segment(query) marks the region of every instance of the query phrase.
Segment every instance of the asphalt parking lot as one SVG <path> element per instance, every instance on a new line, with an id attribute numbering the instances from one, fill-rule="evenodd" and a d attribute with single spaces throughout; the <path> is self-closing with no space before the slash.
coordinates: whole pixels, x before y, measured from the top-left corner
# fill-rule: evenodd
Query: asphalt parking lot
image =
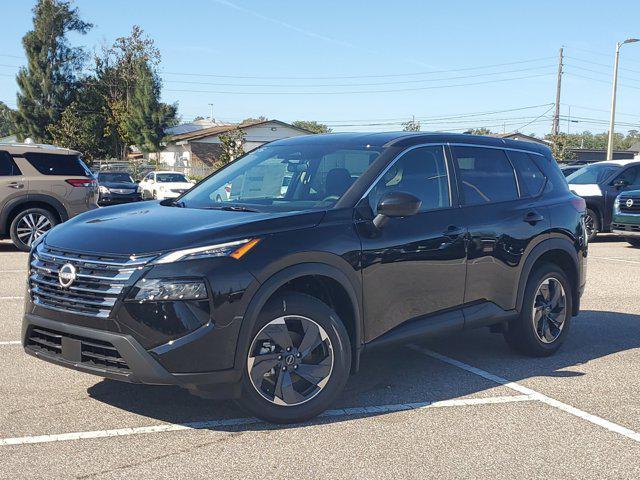
<path id="1" fill-rule="evenodd" d="M 6 242 L 0 245 L 0 478 L 338 478 L 640 478 L 640 294 L 640 251 L 612 237 L 604 237 L 590 246 L 588 282 L 580 316 L 574 319 L 568 340 L 559 354 L 547 359 L 526 359 L 509 351 L 501 336 L 481 330 L 425 342 L 415 346 L 380 351 L 364 357 L 361 372 L 352 377 L 339 403 L 321 418 L 307 424 L 283 428 L 257 422 L 231 403 L 204 401 L 176 388 L 128 385 L 83 374 L 35 360 L 22 352 L 19 341 L 27 255 L 16 251 Z"/>

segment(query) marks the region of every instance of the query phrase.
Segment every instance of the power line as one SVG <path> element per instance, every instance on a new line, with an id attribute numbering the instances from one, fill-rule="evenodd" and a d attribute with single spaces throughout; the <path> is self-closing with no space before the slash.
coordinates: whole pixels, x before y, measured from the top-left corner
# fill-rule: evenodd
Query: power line
<path id="1" fill-rule="evenodd" d="M 464 86 L 471 86 L 488 84 L 535 78 L 552 75 L 548 73 L 500 79 L 490 80 L 480 82 L 464 83 L 449 85 L 418 87 L 399 89 L 373 90 L 324 91 L 304 91 L 290 92 L 267 91 L 249 92 L 227 91 L 196 90 L 176 89 L 164 89 L 164 91 L 171 92 L 196 93 L 233 95 L 334 95 L 357 94 L 393 93 L 400 92 L 421 91 L 426 90 L 452 88 Z"/>
<path id="2" fill-rule="evenodd" d="M 600 63 L 571 56 L 569 56 L 565 57 L 576 61 L 585 63 L 602 67 L 606 68 L 610 71 L 613 67 L 613 65 Z M 627 68 L 620 67 L 619 70 L 627 71 L 633 73 L 640 73 L 640 70 L 636 70 Z"/>
<path id="3" fill-rule="evenodd" d="M 303 75 L 299 76 L 257 76 L 235 75 L 183 72 L 175 72 L 165 71 L 161 73 L 169 75 L 196 76 L 219 78 L 251 79 L 268 80 L 318 80 L 341 79 L 380 78 L 387 78 L 412 76 L 431 75 L 441 73 L 448 73 L 500 67 L 520 64 L 537 62 L 554 58 L 555 57 L 541 57 L 539 58 L 478 66 L 439 70 L 434 70 L 418 72 L 409 72 L 393 74 L 385 74 L 333 76 L 328 76 L 324 75 L 316 76 Z"/>
<path id="4" fill-rule="evenodd" d="M 595 78 L 578 74 L 568 72 L 567 75 L 574 77 L 590 80 L 597 82 L 602 83 L 609 85 L 611 84 L 611 82 L 599 79 L 595 79 Z M 622 87 L 636 89 L 640 90 L 640 87 L 630 85 L 626 85 L 618 84 L 618 87 Z"/>

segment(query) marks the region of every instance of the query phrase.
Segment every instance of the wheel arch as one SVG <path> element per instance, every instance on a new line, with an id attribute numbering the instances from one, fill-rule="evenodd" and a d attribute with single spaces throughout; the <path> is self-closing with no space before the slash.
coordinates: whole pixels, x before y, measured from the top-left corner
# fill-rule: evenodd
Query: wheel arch
<path id="1" fill-rule="evenodd" d="M 11 223 L 16 216 L 22 211 L 29 208 L 43 208 L 55 214 L 60 222 L 65 222 L 68 218 L 68 214 L 63 204 L 58 200 L 50 196 L 39 194 L 30 194 L 23 197 L 19 197 L 8 202 L 0 213 L 0 230 L 2 234 L 8 234 Z"/>
<path id="2" fill-rule="evenodd" d="M 539 265 L 543 263 L 552 263 L 557 265 L 562 268 L 569 278 L 571 282 L 573 305 L 573 310 L 572 315 L 577 315 L 580 307 L 579 280 L 580 276 L 578 255 L 572 243 L 568 240 L 556 238 L 552 238 L 544 241 L 537 245 L 531 252 L 525 261 L 520 277 L 518 286 L 517 303 L 517 310 L 522 311 L 525 290 L 527 282 L 533 270 Z"/>
<path id="3" fill-rule="evenodd" d="M 352 370 L 357 371 L 362 342 L 362 328 L 361 303 L 357 288 L 345 273 L 334 266 L 322 263 L 304 263 L 287 267 L 275 273 L 262 283 L 250 301 L 245 312 L 239 334 L 236 349 L 234 365 L 238 368 L 243 368 L 244 362 L 244 353 L 249 347 L 250 337 L 262 309 L 270 300 L 287 291 L 296 291 L 313 296 L 336 310 L 349 334 L 352 347 Z M 328 294 L 332 300 L 339 300 L 340 306 L 333 305 L 323 296 Z M 313 290 L 305 289 L 305 283 L 310 283 L 322 288 Z"/>

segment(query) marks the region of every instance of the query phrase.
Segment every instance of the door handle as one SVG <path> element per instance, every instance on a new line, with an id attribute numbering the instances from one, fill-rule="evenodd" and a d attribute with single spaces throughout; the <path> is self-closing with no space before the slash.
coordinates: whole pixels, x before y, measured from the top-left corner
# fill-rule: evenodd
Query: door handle
<path id="1" fill-rule="evenodd" d="M 11 188 L 17 189 L 21 189 L 24 188 L 24 183 L 18 182 L 12 182 L 7 185 Z"/>
<path id="2" fill-rule="evenodd" d="M 544 216 L 534 211 L 531 211 L 524 215 L 523 221 L 532 225 L 534 225 L 544 220 Z"/>

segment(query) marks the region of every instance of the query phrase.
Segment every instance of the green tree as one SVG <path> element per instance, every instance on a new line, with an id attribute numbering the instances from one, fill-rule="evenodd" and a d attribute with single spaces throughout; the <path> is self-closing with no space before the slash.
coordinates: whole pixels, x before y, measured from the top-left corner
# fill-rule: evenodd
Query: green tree
<path id="1" fill-rule="evenodd" d="M 419 121 L 415 120 L 415 117 L 412 117 L 412 119 L 408 121 L 401 124 L 402 128 L 403 126 L 403 131 L 420 131 L 421 129 L 421 125 Z"/>
<path id="2" fill-rule="evenodd" d="M 221 143 L 221 152 L 218 158 L 218 162 L 215 166 L 216 169 L 221 167 L 234 160 L 244 153 L 245 133 L 240 127 L 220 135 L 218 137 Z"/>
<path id="3" fill-rule="evenodd" d="M 483 127 L 479 128 L 470 129 L 464 133 L 475 135 L 489 135 L 493 133 L 490 129 Z"/>
<path id="4" fill-rule="evenodd" d="M 144 152 L 158 152 L 167 136 L 165 132 L 167 128 L 175 124 L 177 106 L 165 104 L 159 101 L 160 96 L 161 84 L 158 76 L 146 62 L 139 61 L 135 68 L 136 81 L 128 105 L 128 110 L 124 125 L 128 137 Z"/>
<path id="5" fill-rule="evenodd" d="M 310 131 L 310 132 L 318 134 L 331 133 L 332 129 L 326 125 L 315 121 L 296 120 L 291 123 L 295 127 Z"/>
<path id="6" fill-rule="evenodd" d="M 83 49 L 69 46 L 66 34 L 73 32 L 84 34 L 93 26 L 80 19 L 77 8 L 73 8 L 70 1 L 56 0 L 38 0 L 33 10 L 33 29 L 24 36 L 22 41 L 27 59 L 27 66 L 20 69 L 16 79 L 19 89 L 17 96 L 17 110 L 14 116 L 15 132 L 20 138 L 31 137 L 37 141 L 51 141 L 51 136 L 47 127 L 57 122 L 65 108 L 71 103 L 76 85 L 76 78 L 85 58 Z"/>
<path id="7" fill-rule="evenodd" d="M 48 126 L 48 131 L 55 144 L 83 152 L 84 158 L 90 161 L 102 158 L 109 158 L 113 156 L 113 146 L 117 144 L 117 139 L 110 137 L 107 122 L 108 109 L 104 98 L 95 83 L 95 79 L 86 78 L 70 105 L 65 109 L 57 122 Z"/>
<path id="8" fill-rule="evenodd" d="M 245 125 L 255 123 L 268 121 L 268 118 L 262 115 L 261 115 L 257 117 L 252 117 L 246 118 L 240 122 L 240 125 Z"/>
<path id="9" fill-rule="evenodd" d="M 13 117 L 12 119 L 13 112 L 6 104 L 0 101 L 0 137 L 8 136 L 12 133 L 13 129 Z"/>

